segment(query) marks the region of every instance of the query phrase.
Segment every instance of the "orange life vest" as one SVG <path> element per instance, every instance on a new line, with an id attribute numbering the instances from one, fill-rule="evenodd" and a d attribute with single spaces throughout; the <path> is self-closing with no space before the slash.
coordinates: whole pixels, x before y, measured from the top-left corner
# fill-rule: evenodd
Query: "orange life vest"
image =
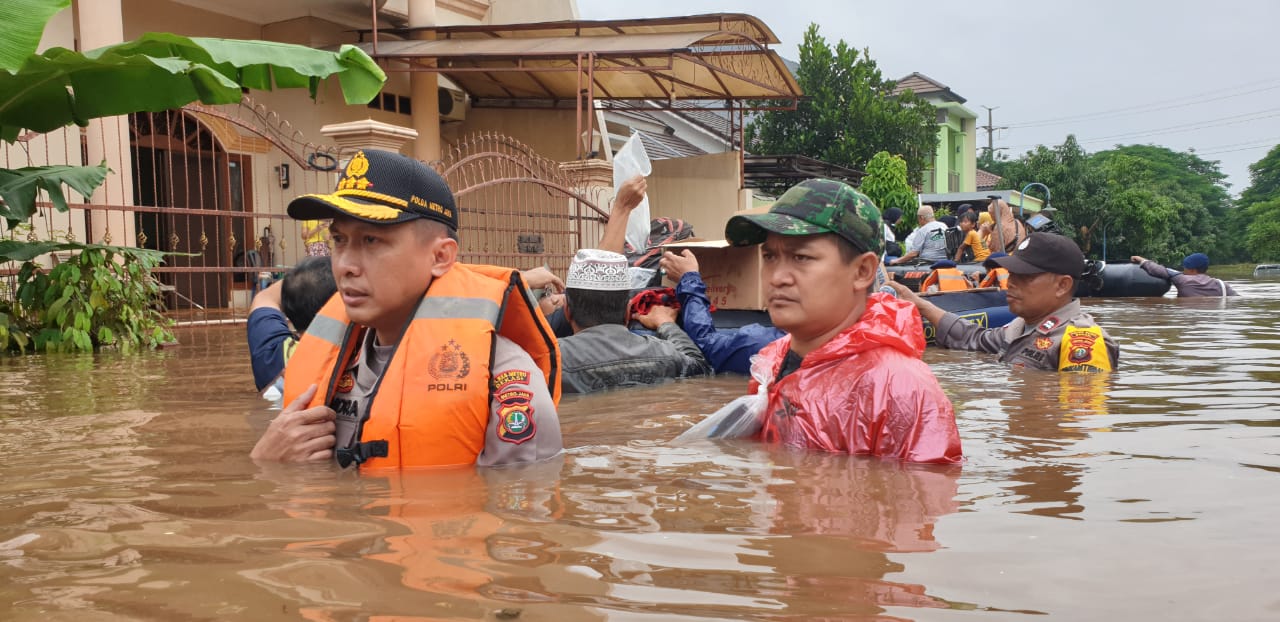
<path id="1" fill-rule="evenodd" d="M 1007 269 L 1000 267 L 989 269 L 984 280 L 980 283 L 979 287 L 992 287 L 997 286 L 1003 290 L 1008 290 L 1008 283 L 1009 273 Z"/>
<path id="2" fill-rule="evenodd" d="M 961 291 L 969 289 L 971 285 L 963 272 L 957 268 L 939 268 L 932 271 L 928 278 L 921 285 L 921 291 L 927 291 L 930 286 L 937 285 L 939 291 Z"/>
<path id="3" fill-rule="evenodd" d="M 445 275 L 433 280 L 370 395 L 354 448 L 341 448 L 340 463 L 344 457 L 370 468 L 471 465 L 483 449 L 490 411 L 492 350 L 498 334 L 522 346 L 542 372 L 556 404 L 560 396 L 560 354 L 552 330 L 536 306 L 517 271 L 491 266 L 456 264 Z M 335 295 L 319 312 L 300 341 L 285 371 L 284 403 L 291 403 L 313 383 L 321 387 L 308 407 L 330 404 L 338 382 L 361 347 L 365 328 L 350 322 L 340 296 Z"/>

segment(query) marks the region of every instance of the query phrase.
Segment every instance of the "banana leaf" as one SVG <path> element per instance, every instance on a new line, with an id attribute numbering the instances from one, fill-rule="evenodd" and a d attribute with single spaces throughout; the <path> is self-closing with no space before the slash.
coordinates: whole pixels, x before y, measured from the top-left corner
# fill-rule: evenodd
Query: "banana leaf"
<path id="1" fill-rule="evenodd" d="M 85 197 L 90 196 L 97 187 L 102 184 L 110 170 L 104 163 L 94 167 L 56 165 L 10 169 L 0 169 L 0 216 L 7 220 L 9 227 L 30 217 L 34 211 L 38 190 L 44 190 L 57 211 L 65 212 L 69 209 L 61 187 L 65 184 Z"/>
<path id="2" fill-rule="evenodd" d="M 83 126 L 92 118 L 140 112 L 154 112 L 173 109 L 197 100 L 210 105 L 240 102 L 243 87 L 264 90 L 275 88 L 307 88 L 314 98 L 320 79 L 336 75 L 348 104 L 365 104 L 379 93 L 386 76 L 367 54 L 353 46 L 343 46 L 335 53 L 284 43 L 188 37 L 166 33 L 148 33 L 136 40 L 80 53 L 57 47 L 29 57 L 17 72 L 0 72 L 0 139 L 13 142 L 23 129 L 44 133 L 72 123 Z"/>
<path id="3" fill-rule="evenodd" d="M 4 36 L 0 36 L 0 70 L 14 71 L 21 67 L 28 57 L 35 53 L 47 23 L 53 16 L 71 5 L 71 0 L 6 0 L 0 3 L 0 24 L 4 24 Z"/>

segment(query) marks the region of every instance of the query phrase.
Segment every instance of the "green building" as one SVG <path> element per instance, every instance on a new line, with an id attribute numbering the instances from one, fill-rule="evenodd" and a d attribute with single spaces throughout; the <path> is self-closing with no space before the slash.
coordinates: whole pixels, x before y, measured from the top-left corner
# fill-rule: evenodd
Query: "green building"
<path id="1" fill-rule="evenodd" d="M 928 194 L 940 194 L 978 191 L 976 180 L 976 129 L 977 115 L 963 105 L 966 100 L 946 86 L 917 71 L 897 81 L 895 94 L 910 90 L 930 103 L 937 109 L 937 119 L 939 127 L 938 147 L 931 170 L 925 171 L 920 192 Z"/>

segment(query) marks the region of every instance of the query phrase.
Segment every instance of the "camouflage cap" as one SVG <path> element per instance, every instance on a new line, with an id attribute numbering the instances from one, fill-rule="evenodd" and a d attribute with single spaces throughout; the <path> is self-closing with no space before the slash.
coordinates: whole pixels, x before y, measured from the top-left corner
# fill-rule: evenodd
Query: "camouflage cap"
<path id="1" fill-rule="evenodd" d="M 884 234 L 879 210 L 869 198 L 848 185 L 838 181 L 823 179 L 809 179 L 790 188 L 773 204 L 768 213 L 733 216 L 726 225 L 725 238 L 734 246 L 748 246 L 763 243 L 770 232 L 786 235 L 806 235 L 833 233 L 847 240 L 859 251 L 881 253 L 884 245 Z"/>

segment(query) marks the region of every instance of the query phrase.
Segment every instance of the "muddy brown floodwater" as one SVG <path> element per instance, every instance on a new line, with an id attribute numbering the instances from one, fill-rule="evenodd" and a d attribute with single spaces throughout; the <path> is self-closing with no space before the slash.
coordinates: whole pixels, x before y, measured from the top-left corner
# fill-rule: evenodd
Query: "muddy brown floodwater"
<path id="1" fill-rule="evenodd" d="M 989 356 L 937 350 L 925 354 L 956 406 L 967 462 L 958 468 L 908 467 L 861 458 L 771 449 L 749 442 L 672 446 L 670 438 L 744 389 L 743 377 L 722 377 L 564 400 L 561 417 L 569 450 L 561 461 L 521 470 L 460 470 L 361 477 L 325 466 L 260 468 L 247 459 L 247 452 L 273 411 L 253 393 L 242 326 L 179 330 L 181 347 L 138 357 L 0 357 L 0 620 L 705 620 L 1203 620 L 1280 620 L 1280 333 L 1280 282 L 1245 278 L 1234 281 L 1245 297 L 1227 302 L 1138 299 L 1089 301 L 1086 306 L 1122 343 L 1122 370 L 1107 377 L 1007 370 Z"/>

